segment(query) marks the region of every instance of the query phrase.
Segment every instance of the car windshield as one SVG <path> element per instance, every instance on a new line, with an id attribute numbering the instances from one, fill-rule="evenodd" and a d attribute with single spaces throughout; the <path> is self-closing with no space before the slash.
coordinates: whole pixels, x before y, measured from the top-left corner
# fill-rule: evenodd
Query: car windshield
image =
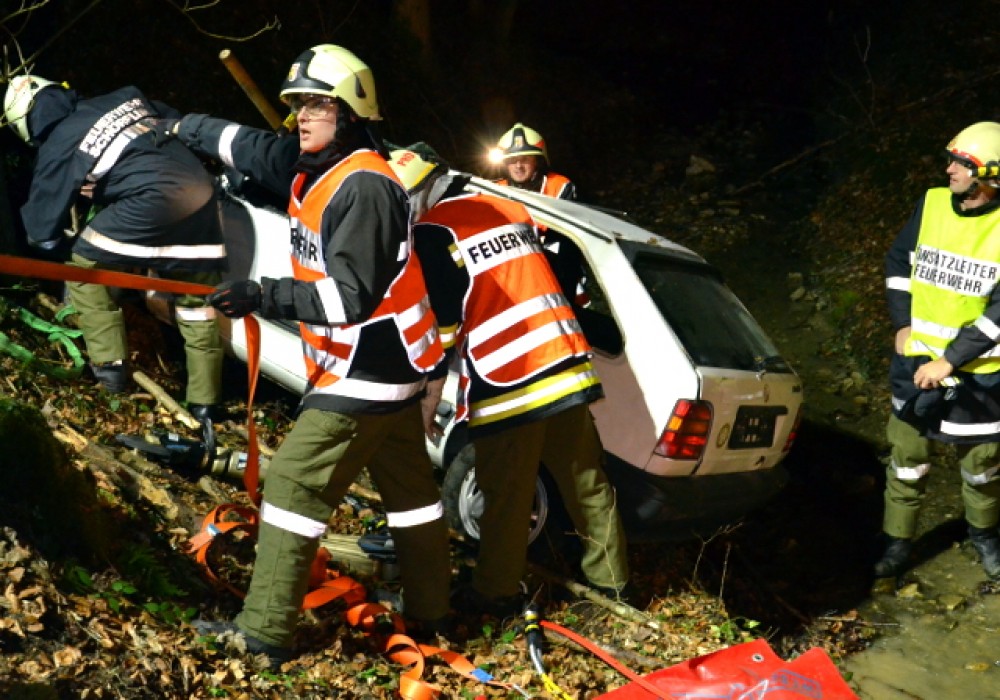
<path id="1" fill-rule="evenodd" d="M 753 371 L 792 372 L 774 345 L 736 296 L 723 282 L 718 272 L 709 266 L 678 260 L 668 256 L 639 251 L 634 258 L 633 267 L 656 305 L 696 364 L 704 366 Z"/>

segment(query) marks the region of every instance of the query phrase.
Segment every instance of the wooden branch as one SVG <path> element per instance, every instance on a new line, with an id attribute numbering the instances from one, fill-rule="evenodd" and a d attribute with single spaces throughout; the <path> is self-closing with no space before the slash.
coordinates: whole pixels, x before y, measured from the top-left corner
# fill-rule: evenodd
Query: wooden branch
<path id="1" fill-rule="evenodd" d="M 839 136 L 809 147 L 797 155 L 782 162 L 764 172 L 754 181 L 746 184 L 734 190 L 730 195 L 737 196 L 747 191 L 763 185 L 763 180 L 793 165 L 838 142 L 854 130 L 843 133 Z"/>
<path id="2" fill-rule="evenodd" d="M 201 429 L 201 424 L 160 386 L 146 374 L 138 370 L 133 372 L 133 378 L 135 382 L 150 392 L 160 405 L 169 412 L 180 422 L 187 427 L 197 431 Z"/>
<path id="3" fill-rule="evenodd" d="M 640 625 L 648 626 L 659 631 L 663 631 L 660 623 L 645 613 L 625 603 L 608 598 L 587 586 L 558 575 L 538 565 L 529 562 L 527 566 L 529 572 L 550 583 L 557 584 L 565 588 L 577 597 L 585 599 L 606 609 L 620 617 Z"/>
<path id="4" fill-rule="evenodd" d="M 217 506 L 232 501 L 232 498 L 226 493 L 224 489 L 219 486 L 215 479 L 206 475 L 201 477 L 198 481 L 199 488 L 213 500 Z"/>
<path id="5" fill-rule="evenodd" d="M 320 541 L 321 546 L 329 552 L 332 560 L 345 565 L 350 572 L 361 574 L 378 576 L 381 572 L 381 562 L 371 559 L 358 546 L 358 536 L 333 534 L 329 534 L 322 537 Z"/>
<path id="6" fill-rule="evenodd" d="M 368 489 L 355 483 L 352 483 L 348 490 L 351 494 L 380 504 L 382 500 L 378 492 Z"/>

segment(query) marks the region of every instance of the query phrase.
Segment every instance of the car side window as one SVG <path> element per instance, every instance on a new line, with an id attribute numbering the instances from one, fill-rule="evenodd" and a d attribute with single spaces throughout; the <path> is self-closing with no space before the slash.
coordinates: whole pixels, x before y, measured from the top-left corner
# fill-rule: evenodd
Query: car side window
<path id="1" fill-rule="evenodd" d="M 598 277 L 584 260 L 582 266 L 584 273 L 578 285 L 578 292 L 571 301 L 575 313 L 586 338 L 593 348 L 613 356 L 620 354 L 623 350 L 624 341 L 620 330 L 611 312 L 606 293 L 598 282 Z"/>

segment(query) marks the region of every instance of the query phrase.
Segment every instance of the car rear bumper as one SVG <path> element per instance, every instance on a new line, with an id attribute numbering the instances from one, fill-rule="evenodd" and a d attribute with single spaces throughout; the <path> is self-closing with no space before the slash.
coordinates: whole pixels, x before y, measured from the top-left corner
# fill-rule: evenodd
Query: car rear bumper
<path id="1" fill-rule="evenodd" d="M 618 494 L 619 509 L 630 541 L 656 541 L 689 539 L 694 536 L 707 537 L 765 504 L 781 491 L 788 479 L 788 474 L 782 465 L 754 471 L 701 476 L 665 477 L 648 474 L 607 453 L 605 469 Z"/>

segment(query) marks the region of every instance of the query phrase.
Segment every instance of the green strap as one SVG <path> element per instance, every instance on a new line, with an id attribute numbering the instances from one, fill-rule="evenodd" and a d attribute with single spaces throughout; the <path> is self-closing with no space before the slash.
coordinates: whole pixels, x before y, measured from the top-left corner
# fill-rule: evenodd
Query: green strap
<path id="1" fill-rule="evenodd" d="M 73 360 L 73 366 L 69 368 L 50 364 L 40 360 L 30 351 L 13 341 L 4 334 L 0 332 L 0 351 L 10 355 L 23 363 L 57 379 L 75 379 L 81 376 L 86 362 L 74 340 L 82 335 L 82 331 L 58 326 L 36 316 L 23 308 L 19 308 L 18 315 L 25 324 L 34 329 L 46 334 L 49 341 L 61 343 Z"/>
<path id="2" fill-rule="evenodd" d="M 56 313 L 54 318 L 58 322 L 63 322 L 67 317 L 80 313 L 70 304 L 64 306 Z"/>

